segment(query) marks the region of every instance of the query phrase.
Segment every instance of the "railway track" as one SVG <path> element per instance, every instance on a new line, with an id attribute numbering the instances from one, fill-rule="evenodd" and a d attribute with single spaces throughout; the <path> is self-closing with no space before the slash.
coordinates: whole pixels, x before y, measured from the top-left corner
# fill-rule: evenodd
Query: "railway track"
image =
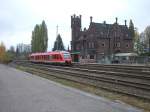
<path id="1" fill-rule="evenodd" d="M 99 65 L 76 65 L 71 67 L 61 66 L 57 66 L 41 64 L 35 64 L 27 62 L 16 61 L 15 63 L 19 65 L 31 68 L 35 68 L 33 69 L 35 70 L 32 69 L 32 71 L 40 73 L 46 73 L 52 75 L 56 77 L 65 79 L 81 83 L 87 84 L 101 88 L 129 95 L 134 96 L 145 99 L 150 100 L 150 78 L 149 71 L 146 72 L 146 75 L 144 69 L 146 68 L 142 67 L 141 66 L 139 71 L 138 67 L 132 67 L 126 66 L 125 66 L 124 70 L 122 65 L 120 68 L 121 68 L 121 71 L 119 71 L 119 66 L 117 65 L 107 66 Z M 126 72 L 125 73 L 126 69 L 131 71 L 133 72 Z M 146 69 L 149 69 L 148 66 Z M 136 70 L 138 70 L 138 74 L 137 72 Z M 116 68 L 116 72 L 115 70 Z"/>

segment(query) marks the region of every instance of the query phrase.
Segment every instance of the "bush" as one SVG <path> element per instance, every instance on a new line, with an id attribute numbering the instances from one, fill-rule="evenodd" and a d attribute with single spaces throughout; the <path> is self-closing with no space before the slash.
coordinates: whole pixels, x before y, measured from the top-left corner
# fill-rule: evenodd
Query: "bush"
<path id="1" fill-rule="evenodd" d="M 7 64 L 13 60 L 14 58 L 13 54 L 6 52 L 4 53 L 6 54 L 1 55 L 0 59 L 0 63 L 4 63 Z"/>
<path id="2" fill-rule="evenodd" d="M 150 52 L 148 52 L 140 54 L 140 56 L 150 56 Z"/>

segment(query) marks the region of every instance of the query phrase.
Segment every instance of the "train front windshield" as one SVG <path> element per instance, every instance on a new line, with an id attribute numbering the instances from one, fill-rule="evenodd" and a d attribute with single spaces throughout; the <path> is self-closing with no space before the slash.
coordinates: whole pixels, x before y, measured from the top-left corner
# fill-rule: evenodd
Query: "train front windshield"
<path id="1" fill-rule="evenodd" d="M 69 53 L 64 53 L 64 59 L 70 59 L 70 57 L 71 57 Z"/>

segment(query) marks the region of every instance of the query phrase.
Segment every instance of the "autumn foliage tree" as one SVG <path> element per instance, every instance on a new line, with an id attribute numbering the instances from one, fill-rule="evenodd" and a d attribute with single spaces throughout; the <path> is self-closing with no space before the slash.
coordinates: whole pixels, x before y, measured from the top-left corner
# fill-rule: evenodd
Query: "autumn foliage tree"
<path id="1" fill-rule="evenodd" d="M 3 42 L 1 42 L 0 45 L 0 63 L 8 63 L 14 59 L 14 57 L 11 52 L 7 51 L 6 52 L 6 48 Z"/>

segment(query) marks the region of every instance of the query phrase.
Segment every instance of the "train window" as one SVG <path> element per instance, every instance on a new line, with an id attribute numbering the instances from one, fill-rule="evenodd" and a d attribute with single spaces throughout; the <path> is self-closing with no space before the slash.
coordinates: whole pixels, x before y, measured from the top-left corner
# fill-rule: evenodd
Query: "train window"
<path id="1" fill-rule="evenodd" d="M 51 60 L 52 58 L 52 56 L 50 54 L 48 57 L 48 60 Z"/>
<path id="2" fill-rule="evenodd" d="M 59 55 L 60 59 L 62 59 L 62 55 L 61 54 Z"/>
<path id="3" fill-rule="evenodd" d="M 59 59 L 59 55 L 57 53 L 56 55 L 56 59 Z"/>
<path id="4" fill-rule="evenodd" d="M 54 55 L 52 55 L 52 59 L 56 59 L 56 56 Z"/>
<path id="5" fill-rule="evenodd" d="M 59 59 L 62 59 L 60 53 L 58 56 Z"/>
<path id="6" fill-rule="evenodd" d="M 47 54 L 46 56 L 46 60 L 49 60 L 49 56 Z"/>
<path id="7" fill-rule="evenodd" d="M 57 55 L 55 55 L 55 59 L 57 59 Z"/>
<path id="8" fill-rule="evenodd" d="M 47 60 L 47 55 L 44 55 L 44 60 Z"/>
<path id="9" fill-rule="evenodd" d="M 64 57 L 65 59 L 70 58 L 70 54 L 68 53 L 64 53 Z"/>

